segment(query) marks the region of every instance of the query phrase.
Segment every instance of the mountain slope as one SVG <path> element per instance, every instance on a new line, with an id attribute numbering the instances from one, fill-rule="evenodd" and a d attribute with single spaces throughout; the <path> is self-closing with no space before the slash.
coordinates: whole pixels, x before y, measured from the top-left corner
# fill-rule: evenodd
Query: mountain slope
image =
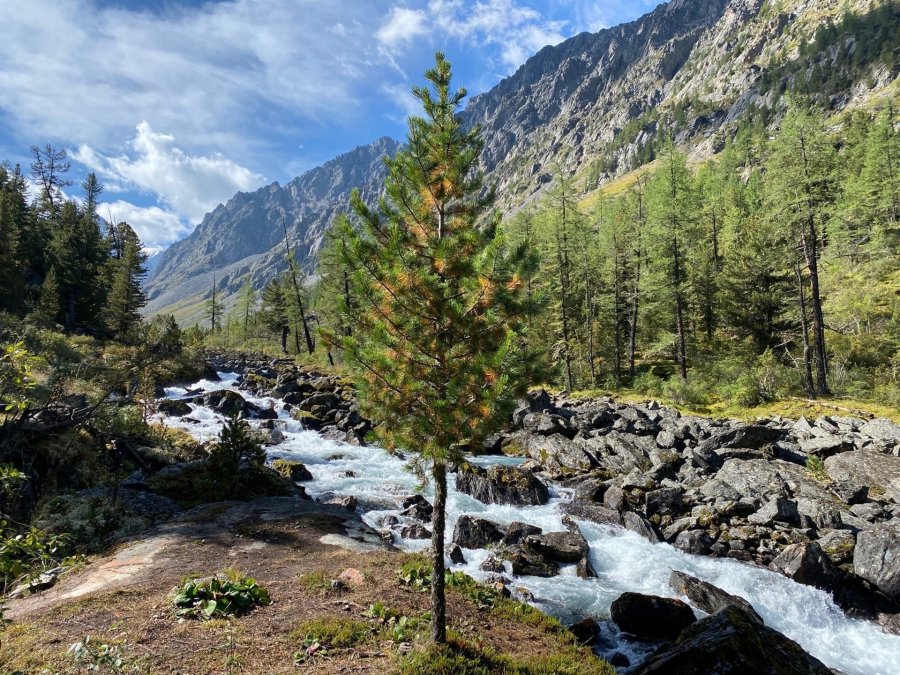
<path id="1" fill-rule="evenodd" d="M 202 299 L 209 294 L 214 272 L 228 304 L 248 274 L 258 289 L 285 267 L 282 222 L 287 225 L 290 241 L 300 260 L 308 260 L 318 249 L 323 233 L 337 212 L 346 209 L 351 190 L 358 187 L 366 200 L 374 200 L 379 195 L 384 178 L 384 157 L 395 153 L 400 143 L 385 136 L 369 145 L 359 147 L 305 173 L 283 186 L 276 182 L 251 193 L 240 193 L 208 214 L 188 237 L 174 244 L 161 254 L 146 288 L 149 298 L 148 313 L 173 310 L 180 321 L 191 324 L 202 317 Z"/>
<path id="2" fill-rule="evenodd" d="M 825 92 L 823 103 L 835 111 L 896 89 L 896 67 L 878 63 L 879 50 L 889 50 L 900 16 L 889 0 L 674 0 L 633 22 L 595 33 L 582 33 L 554 47 L 546 47 L 491 90 L 472 98 L 462 115 L 467 123 L 481 125 L 485 146 L 482 158 L 490 182 L 497 187 L 501 207 L 508 212 L 536 198 L 558 169 L 583 176 L 586 192 L 653 159 L 654 146 L 666 133 L 696 156 L 705 157 L 720 149 L 727 134 L 758 109 L 778 111 L 786 91 L 800 90 L 805 80 L 811 92 Z M 185 323 L 200 318 L 201 296 L 209 291 L 213 269 L 225 280 L 226 295 L 234 293 L 247 272 L 258 287 L 275 273 L 280 265 L 281 215 L 286 218 L 301 259 L 310 270 L 323 231 L 335 212 L 345 207 L 351 187 L 359 186 L 370 203 L 377 195 L 384 175 L 379 156 L 397 151 L 398 142 L 382 138 L 311 171 L 282 188 L 276 184 L 234 198 L 208 215 L 194 233 L 165 252 L 148 285 L 151 312 L 172 311 Z"/>

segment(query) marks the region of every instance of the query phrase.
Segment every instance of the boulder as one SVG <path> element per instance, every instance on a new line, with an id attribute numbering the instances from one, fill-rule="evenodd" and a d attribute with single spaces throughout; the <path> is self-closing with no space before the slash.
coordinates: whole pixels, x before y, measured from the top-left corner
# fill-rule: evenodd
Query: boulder
<path id="1" fill-rule="evenodd" d="M 697 555 L 705 555 L 709 554 L 713 541 L 706 531 L 693 529 L 680 532 L 675 538 L 673 545 L 680 550 L 689 553 Z"/>
<path id="2" fill-rule="evenodd" d="M 769 525 L 776 521 L 791 524 L 799 524 L 799 514 L 797 508 L 797 503 L 784 497 L 776 497 L 768 502 L 753 514 L 749 515 L 747 519 L 749 523 L 762 526 Z"/>
<path id="3" fill-rule="evenodd" d="M 633 531 L 654 544 L 663 541 L 652 523 L 643 516 L 633 511 L 628 511 L 623 514 L 623 526 L 627 529 Z"/>
<path id="4" fill-rule="evenodd" d="M 870 498 L 879 493 L 900 503 L 900 458 L 868 449 L 836 455 L 825 460 L 826 471 L 833 480 L 848 484 L 853 490 L 866 490 Z"/>
<path id="5" fill-rule="evenodd" d="M 621 514 L 614 510 L 597 504 L 576 502 L 566 502 L 561 505 L 561 510 L 566 514 L 574 518 L 585 520 L 601 525 L 622 526 L 624 522 Z"/>
<path id="6" fill-rule="evenodd" d="M 279 473 L 292 481 L 296 482 L 313 480 L 313 476 L 303 462 L 279 458 L 273 461 L 271 466 Z"/>
<path id="7" fill-rule="evenodd" d="M 669 586 L 677 593 L 688 598 L 691 603 L 708 614 L 712 614 L 726 607 L 734 605 L 743 609 L 749 614 L 751 618 L 763 625 L 763 620 L 748 601 L 740 597 L 728 593 L 709 583 L 683 572 L 673 571 L 669 577 Z"/>
<path id="8" fill-rule="evenodd" d="M 400 531 L 400 536 L 405 539 L 411 539 L 415 540 L 430 539 L 432 535 L 431 531 L 424 527 L 421 523 L 413 522 L 402 527 Z"/>
<path id="9" fill-rule="evenodd" d="M 524 547 L 529 548 L 545 559 L 565 563 L 576 563 L 588 554 L 589 547 L 583 536 L 570 532 L 550 532 L 543 534 L 528 535 L 522 543 Z"/>
<path id="10" fill-rule="evenodd" d="M 800 450 L 805 453 L 823 458 L 830 457 L 842 453 L 854 450 L 855 446 L 852 440 L 839 435 L 832 436 L 815 437 L 807 439 L 801 439 L 799 442 Z"/>
<path id="11" fill-rule="evenodd" d="M 507 526 L 506 533 L 503 538 L 502 543 L 507 546 L 513 546 L 522 542 L 528 535 L 541 534 L 541 528 L 530 524 L 519 521 L 514 521 Z"/>
<path id="12" fill-rule="evenodd" d="M 874 440 L 880 445 L 887 448 L 892 448 L 900 445 L 900 425 L 885 419 L 881 418 L 868 421 L 859 428 L 859 433 Z"/>
<path id="13" fill-rule="evenodd" d="M 601 635 L 601 627 L 595 619 L 589 617 L 581 621 L 569 626 L 569 630 L 576 638 L 580 645 L 590 645 L 595 643 Z"/>
<path id="14" fill-rule="evenodd" d="M 543 412 L 537 413 L 530 413 L 525 416 L 522 422 L 522 426 L 525 431 L 535 434 L 546 436 L 550 436 L 556 434 L 560 434 L 570 438 L 574 437 L 576 431 L 566 418 L 559 415 Z"/>
<path id="15" fill-rule="evenodd" d="M 777 497 L 789 497 L 788 485 L 779 473 L 780 461 L 731 459 L 726 461 L 716 475 L 716 480 L 728 485 L 737 496 L 735 500 L 745 497 L 749 497 L 761 504 Z M 706 494 L 705 485 L 700 491 Z"/>
<path id="16" fill-rule="evenodd" d="M 237 392 L 230 390 L 215 390 L 204 395 L 202 399 L 204 405 L 221 414 L 228 415 L 235 413 L 246 412 L 252 408 L 257 408 L 249 403 Z"/>
<path id="17" fill-rule="evenodd" d="M 717 451 L 724 448 L 743 448 L 759 450 L 775 444 L 783 438 L 785 432 L 781 429 L 760 425 L 741 425 L 717 432 L 699 444 L 694 451 L 694 456 L 702 461 L 706 462 L 709 468 L 714 470 L 722 466 L 724 462 Z"/>
<path id="18" fill-rule="evenodd" d="M 632 635 L 640 640 L 650 641 L 674 639 L 685 629 L 696 621 L 693 611 L 685 602 L 676 599 L 626 592 L 614 600 L 610 608 L 611 619 L 618 625 L 621 630 Z"/>
<path id="19" fill-rule="evenodd" d="M 853 557 L 853 569 L 856 574 L 871 583 L 883 593 L 894 600 L 900 600 L 900 524 L 896 522 L 877 526 L 863 531 L 858 534 Z"/>
<path id="20" fill-rule="evenodd" d="M 161 413 L 173 417 L 182 417 L 190 414 L 192 410 L 189 404 L 183 400 L 171 399 L 162 399 L 157 404 L 157 410 Z"/>
<path id="21" fill-rule="evenodd" d="M 448 553 L 451 563 L 461 565 L 466 563 L 465 558 L 460 546 L 456 544 L 452 544 L 449 549 Z"/>
<path id="22" fill-rule="evenodd" d="M 549 499 L 548 487 L 531 473 L 519 467 L 493 466 L 486 469 L 465 462 L 459 469 L 456 478 L 456 489 L 487 504 L 536 505 L 545 504 Z"/>
<path id="23" fill-rule="evenodd" d="M 736 675 L 758 674 L 775 675 L 832 675 L 826 666 L 803 650 L 797 643 L 778 632 L 763 625 L 745 610 L 735 605 L 730 605 L 696 622 L 679 635 L 677 641 L 663 646 L 633 672 L 637 675 Z"/>
<path id="24" fill-rule="evenodd" d="M 852 531 L 841 529 L 836 529 L 823 534 L 817 541 L 822 550 L 835 565 L 841 565 L 845 563 L 851 562 L 856 543 L 856 536 Z"/>
<path id="25" fill-rule="evenodd" d="M 463 514 L 457 520 L 451 541 L 463 548 L 473 549 L 484 548 L 499 543 L 503 540 L 505 532 L 500 526 L 492 521 L 474 516 Z"/>
<path id="26" fill-rule="evenodd" d="M 676 516 L 684 510 L 684 500 L 683 502 L 684 489 L 680 487 L 666 487 L 650 491 L 644 494 L 645 507 L 644 511 L 649 518 L 656 514 L 663 515 Z"/>
<path id="27" fill-rule="evenodd" d="M 817 542 L 808 542 L 788 545 L 781 552 L 770 564 L 770 568 L 785 575 L 797 582 L 832 592 L 841 585 L 842 575 L 823 551 Z"/>
<path id="28" fill-rule="evenodd" d="M 402 503 L 402 508 L 401 515 L 424 522 L 431 522 L 433 511 L 433 507 L 425 498 L 420 495 L 413 495 L 406 498 Z"/>
<path id="29" fill-rule="evenodd" d="M 574 440 L 560 433 L 545 435 L 525 432 L 516 436 L 516 441 L 523 452 L 529 457 L 540 463 L 544 468 L 556 472 L 565 473 L 589 471 L 595 464 L 593 458 L 585 450 L 582 443 L 578 439 Z"/>
<path id="30" fill-rule="evenodd" d="M 518 575 L 545 577 L 552 577 L 559 574 L 559 565 L 555 562 L 544 558 L 533 551 L 523 546 L 518 546 L 504 552 L 503 557 L 511 563 L 512 571 L 514 575 Z"/>

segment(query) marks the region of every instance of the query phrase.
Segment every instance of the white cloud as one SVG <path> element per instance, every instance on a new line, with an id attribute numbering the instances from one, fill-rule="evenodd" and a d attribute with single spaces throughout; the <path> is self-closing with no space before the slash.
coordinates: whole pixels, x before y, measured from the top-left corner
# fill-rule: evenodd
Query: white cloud
<path id="1" fill-rule="evenodd" d="M 144 121 L 137 125 L 137 133 L 131 143 L 134 156 L 122 155 L 109 158 L 84 144 L 71 154 L 74 159 L 97 171 L 104 180 L 112 179 L 115 191 L 122 191 L 122 183 L 155 196 L 171 207 L 174 212 L 192 224 L 198 223 L 206 213 L 238 192 L 254 189 L 265 183 L 265 177 L 251 171 L 220 155 L 212 156 L 190 155 L 175 145 L 175 137 L 156 132 Z"/>
<path id="2" fill-rule="evenodd" d="M 128 222 L 141 239 L 146 250 L 154 252 L 186 235 L 192 229 L 187 226 L 172 212 L 156 206 L 144 207 L 138 206 L 126 201 L 119 200 L 111 202 L 101 202 L 98 206 L 98 213 L 101 217 L 114 222 Z"/>
<path id="3" fill-rule="evenodd" d="M 387 84 L 382 86 L 381 90 L 395 105 L 402 112 L 402 117 L 397 118 L 398 121 L 403 121 L 410 116 L 415 115 L 422 116 L 422 104 L 413 94 L 409 85 L 405 84 Z"/>
<path id="4" fill-rule="evenodd" d="M 359 83 L 371 73 L 379 54 L 371 36 L 385 3 L 355 3 L 354 20 L 348 21 L 344 4 L 323 0 L 236 0 L 185 8 L 169 2 L 159 11 L 134 11 L 102 6 L 92 0 L 31 0 L 27 3 L 0 2 L 0 24 L 4 29 L 0 47 L 0 106 L 5 114 L 5 122 L 26 137 L 62 139 L 70 143 L 106 147 L 122 138 L 141 120 L 173 133 L 193 151 L 206 153 L 223 148 L 246 164 L 270 141 L 264 127 L 276 115 L 289 116 L 293 125 L 349 119 L 358 101 Z"/>
<path id="5" fill-rule="evenodd" d="M 379 43 L 390 50 L 405 45 L 417 37 L 424 35 L 427 31 L 427 21 L 425 11 L 396 6 L 391 8 L 389 15 L 376 32 L 375 36 Z"/>

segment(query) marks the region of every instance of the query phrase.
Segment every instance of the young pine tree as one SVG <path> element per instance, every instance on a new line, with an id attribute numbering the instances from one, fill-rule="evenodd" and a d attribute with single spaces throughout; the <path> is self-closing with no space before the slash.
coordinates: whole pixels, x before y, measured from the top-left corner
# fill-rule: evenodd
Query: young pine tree
<path id="1" fill-rule="evenodd" d="M 410 117 L 407 148 L 388 161 L 384 196 L 375 210 L 364 204 L 357 191 L 350 201 L 359 229 L 345 225 L 342 234 L 347 243 L 343 255 L 351 274 L 351 289 L 356 305 L 343 308 L 354 319 L 353 336 L 328 335 L 329 342 L 341 345 L 346 361 L 354 367 L 364 410 L 383 422 L 383 439 L 388 447 L 401 446 L 417 455 L 415 466 L 424 477 L 428 471 L 434 485 L 432 552 L 432 640 L 446 642 L 446 611 L 444 595 L 444 548 L 448 466 L 462 460 L 466 448 L 475 445 L 507 417 L 515 401 L 526 390 L 531 360 L 523 351 L 520 333 L 533 306 L 528 303 L 520 271 L 529 255 L 522 249 L 505 251 L 497 214 L 490 210 L 494 192 L 485 190 L 477 162 L 482 143 L 476 129 L 464 130 L 456 113 L 466 90 L 451 90 L 451 66 L 440 52 L 433 68 L 425 74 L 432 88 L 416 87 L 413 92 L 424 108 L 424 117 Z"/>

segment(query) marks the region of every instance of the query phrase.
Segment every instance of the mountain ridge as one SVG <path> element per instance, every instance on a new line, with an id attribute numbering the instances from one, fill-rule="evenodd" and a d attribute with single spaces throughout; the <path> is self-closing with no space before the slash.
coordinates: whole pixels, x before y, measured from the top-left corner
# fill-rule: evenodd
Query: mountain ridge
<path id="1" fill-rule="evenodd" d="M 461 114 L 466 125 L 480 124 L 484 141 L 482 163 L 498 193 L 500 208 L 508 213 L 539 196 L 559 170 L 584 176 L 587 191 L 651 160 L 654 141 L 667 132 L 697 156 L 709 156 L 722 146 L 728 131 L 755 107 L 778 107 L 785 84 L 784 65 L 798 60 L 798 46 L 811 38 L 817 25 L 836 19 L 845 5 L 860 15 L 872 12 L 878 0 L 856 0 L 848 6 L 841 0 L 673 0 L 631 22 L 592 33 L 581 33 L 555 46 L 544 47 L 490 90 L 472 97 Z M 275 182 L 252 193 L 239 194 L 207 215 L 193 233 L 165 252 L 147 286 L 150 296 L 149 313 L 174 310 L 178 319 L 187 324 L 202 317 L 202 297 L 211 287 L 211 273 L 215 268 L 231 301 L 247 273 L 258 288 L 284 267 L 280 217 L 288 218 L 290 236 L 308 272 L 330 218 L 345 208 L 351 187 L 359 187 L 370 204 L 377 198 L 384 174 L 381 157 L 396 151 L 401 142 L 383 137 L 307 172 L 282 187 Z M 835 104 L 836 110 L 895 81 L 896 73 L 872 67 L 866 75 L 873 85 L 859 87 L 859 77 Z M 818 58 L 837 70 L 843 67 L 831 46 Z"/>

